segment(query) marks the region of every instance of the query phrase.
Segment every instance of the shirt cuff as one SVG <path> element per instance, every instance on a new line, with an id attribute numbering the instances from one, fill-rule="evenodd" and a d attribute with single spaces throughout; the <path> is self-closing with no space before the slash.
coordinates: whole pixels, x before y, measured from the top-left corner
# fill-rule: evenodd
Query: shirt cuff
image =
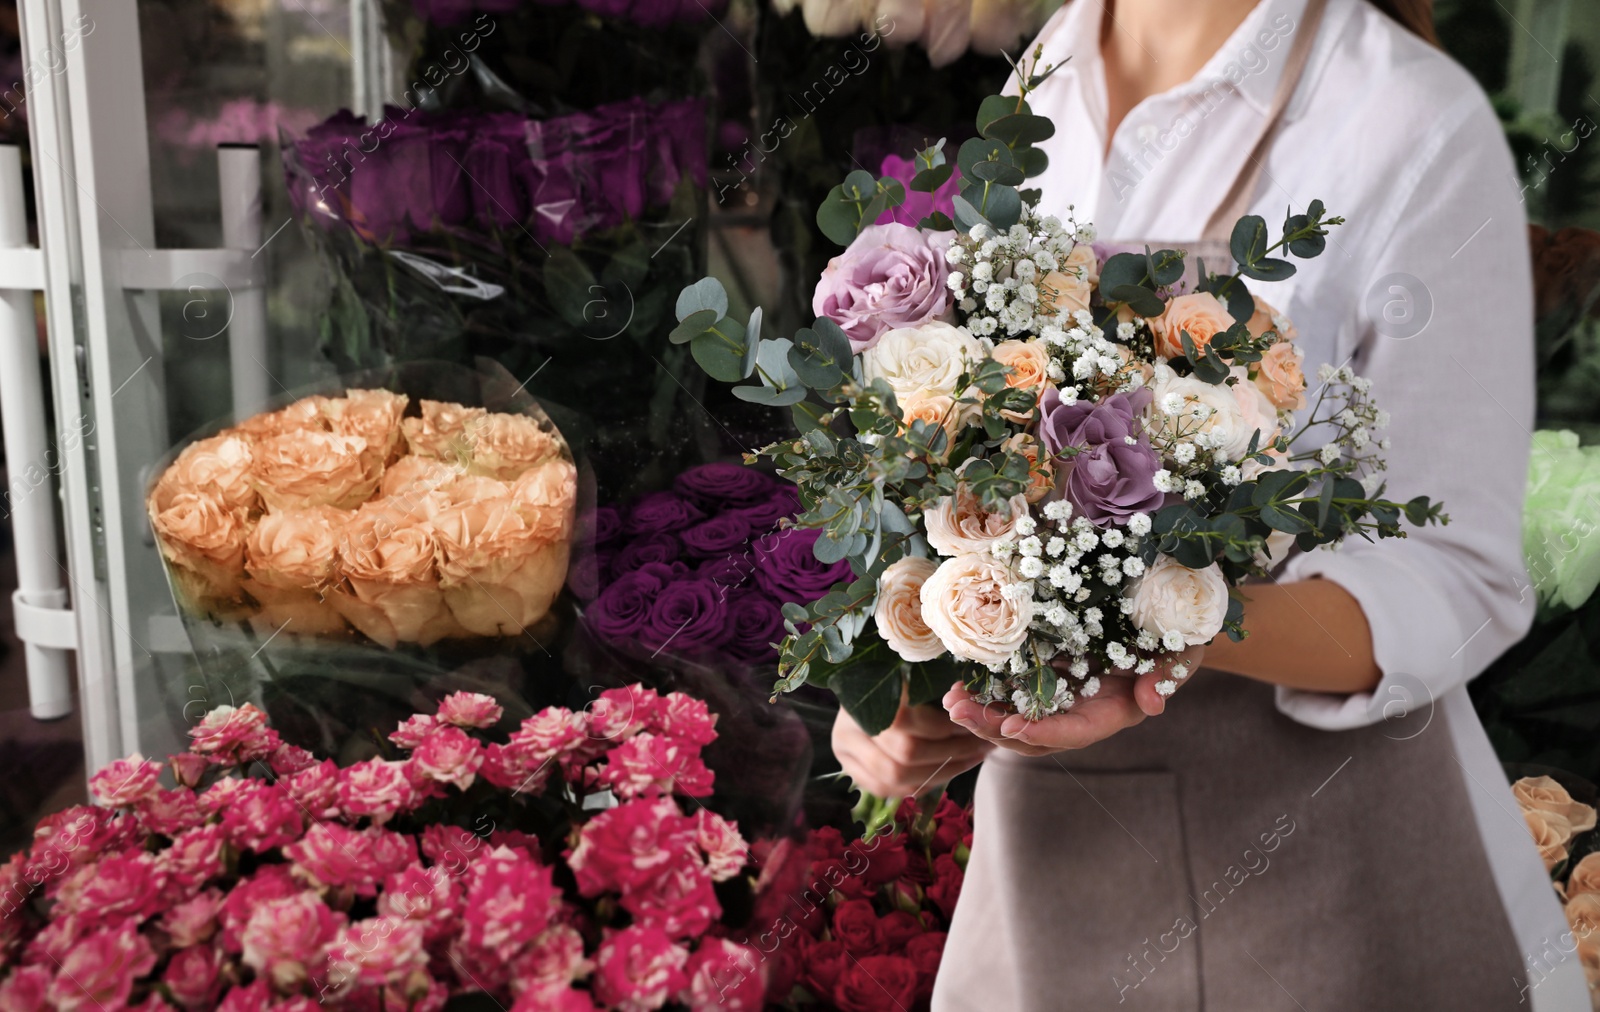
<path id="1" fill-rule="evenodd" d="M 1347 694 L 1315 692 L 1278 686 L 1275 693 L 1278 710 L 1301 724 L 1324 730 L 1346 730 L 1404 718 L 1412 712 L 1430 712 L 1437 699 L 1465 680 L 1464 646 L 1467 638 L 1449 601 L 1436 588 L 1440 574 L 1434 569 L 1431 581 L 1407 564 L 1408 545 L 1391 543 L 1296 555 L 1283 567 L 1282 580 L 1297 580 L 1318 577 L 1337 583 L 1360 604 L 1370 628 L 1374 657 L 1382 677 L 1372 691 Z"/>

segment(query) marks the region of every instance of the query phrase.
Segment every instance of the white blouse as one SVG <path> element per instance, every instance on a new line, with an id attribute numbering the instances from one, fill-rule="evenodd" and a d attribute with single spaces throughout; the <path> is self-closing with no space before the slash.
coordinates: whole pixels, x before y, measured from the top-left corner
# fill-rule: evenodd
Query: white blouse
<path id="1" fill-rule="evenodd" d="M 1341 548 L 1292 557 L 1278 574 L 1284 581 L 1322 576 L 1346 588 L 1365 610 L 1383 680 L 1371 693 L 1336 695 L 1279 688 L 1278 708 L 1300 723 L 1326 731 L 1358 727 L 1410 712 L 1444 712 L 1499 885 L 1529 966 L 1529 993 L 1541 1009 L 1589 1008 L 1576 957 L 1559 951 L 1566 923 L 1501 769 L 1466 695 L 1464 684 L 1528 631 L 1536 600 L 1522 559 L 1521 516 L 1534 412 L 1532 294 L 1525 215 L 1514 168 L 1498 119 L 1480 88 L 1460 66 L 1362 0 L 1330 0 L 1298 90 L 1288 106 L 1250 208 L 1278 231 L 1286 213 L 1318 199 L 1348 222 L 1331 230 L 1327 250 L 1286 282 L 1251 287 L 1295 321 L 1309 376 L 1319 363 L 1348 364 L 1374 381 L 1374 396 L 1392 415 L 1389 496 L 1401 500 L 1422 493 L 1443 501 L 1452 523 L 1372 545 L 1356 538 Z M 1057 125 L 1040 185 L 1047 211 L 1074 210 L 1107 241 L 1195 239 L 1235 178 L 1259 136 L 1307 0 L 1263 0 L 1191 82 L 1137 104 L 1106 147 L 1107 100 L 1099 46 L 1102 0 L 1070 0 L 1043 29 L 1044 63 L 1065 64 L 1034 94 L 1031 105 Z"/>

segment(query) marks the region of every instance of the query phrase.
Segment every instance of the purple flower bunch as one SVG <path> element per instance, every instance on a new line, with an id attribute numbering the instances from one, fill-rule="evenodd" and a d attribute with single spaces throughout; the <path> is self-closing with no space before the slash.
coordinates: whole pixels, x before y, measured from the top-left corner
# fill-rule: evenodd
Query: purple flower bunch
<path id="1" fill-rule="evenodd" d="M 633 21 L 646 28 L 660 27 L 675 22 L 699 21 L 720 10 L 725 4 L 725 0 L 703 5 L 693 0 L 576 0 L 576 6 L 593 14 Z M 523 6 L 565 6 L 570 0 L 412 0 L 412 6 L 419 18 L 432 26 L 447 27 L 462 23 L 475 14 L 503 14 L 512 12 Z"/>
<path id="2" fill-rule="evenodd" d="M 694 99 L 651 104 L 637 97 L 586 111 L 537 121 L 514 113 L 455 111 L 434 114 L 389 106 L 384 119 L 374 125 L 344 110 L 313 128 L 284 151 L 290 194 L 297 213 L 309 214 L 325 227 L 350 227 L 371 243 L 404 244 L 413 234 L 463 227 L 524 230 L 540 243 L 569 245 L 583 235 L 612 228 L 669 205 L 682 179 L 703 187 L 707 178 L 707 125 L 702 101 Z"/>
<path id="3" fill-rule="evenodd" d="M 655 652 L 725 658 L 748 664 L 773 663 L 778 657 L 773 644 L 785 636 L 781 605 L 788 602 L 809 603 L 825 595 L 834 583 L 851 578 L 848 563 L 824 564 L 812 552 L 820 531 L 777 528 L 779 521 L 799 513 L 800 504 L 794 487 L 771 476 L 730 462 L 697 466 L 679 475 L 670 490 L 647 494 L 625 507 L 600 506 L 586 519 L 594 550 L 592 557 L 575 565 L 573 591 L 590 601 L 583 612 L 587 627 L 602 640 L 635 644 Z"/>

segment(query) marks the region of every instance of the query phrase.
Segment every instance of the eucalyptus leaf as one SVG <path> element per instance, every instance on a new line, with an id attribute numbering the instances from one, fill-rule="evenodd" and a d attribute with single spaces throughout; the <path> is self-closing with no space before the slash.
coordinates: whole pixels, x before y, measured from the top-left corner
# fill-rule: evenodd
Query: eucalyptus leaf
<path id="1" fill-rule="evenodd" d="M 731 342 L 718 334 L 707 331 L 694 338 L 690 343 L 690 351 L 696 362 L 713 378 L 728 383 L 736 383 L 745 378 L 743 366 L 746 349 L 742 342 Z"/>
<path id="2" fill-rule="evenodd" d="M 706 277 L 683 289 L 678 298 L 676 308 L 677 317 L 681 321 L 695 314 L 708 310 L 714 312 L 717 320 L 727 314 L 729 306 L 725 289 L 717 279 L 712 277 Z"/>
<path id="3" fill-rule="evenodd" d="M 984 137 L 1001 141 L 1013 148 L 1035 144 L 1048 139 L 1055 135 L 1055 127 L 1052 121 L 1045 117 L 1023 113 L 1003 116 L 987 124 L 981 132 Z"/>
<path id="4" fill-rule="evenodd" d="M 942 164 L 932 168 L 921 170 L 910 180 L 910 189 L 920 192 L 933 192 L 949 180 L 953 173 L 954 167 L 948 164 Z"/>
<path id="5" fill-rule="evenodd" d="M 715 309 L 708 308 L 693 312 L 683 319 L 669 334 L 669 340 L 674 344 L 683 344 L 704 333 L 721 318 Z"/>
<path id="6" fill-rule="evenodd" d="M 1230 235 L 1230 252 L 1235 263 L 1241 268 L 1265 255 L 1268 244 L 1268 235 L 1265 221 L 1260 215 L 1248 215 L 1239 219 Z"/>

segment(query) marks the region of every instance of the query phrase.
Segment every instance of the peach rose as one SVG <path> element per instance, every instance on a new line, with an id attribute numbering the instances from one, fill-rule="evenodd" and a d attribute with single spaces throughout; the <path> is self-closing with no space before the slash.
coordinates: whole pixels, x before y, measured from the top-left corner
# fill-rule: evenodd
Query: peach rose
<path id="1" fill-rule="evenodd" d="M 200 579 L 189 587 L 203 596 L 230 597 L 236 593 L 243 570 L 247 522 L 244 510 L 227 506 L 214 496 L 203 492 L 187 492 L 176 495 L 167 507 L 151 517 L 162 553 L 171 564 L 189 571 Z"/>
<path id="2" fill-rule="evenodd" d="M 327 506 L 313 508 L 280 510 L 263 516 L 246 540 L 246 570 L 256 582 L 281 589 L 320 589 L 334 578 L 340 534 L 349 515 Z"/>
<path id="3" fill-rule="evenodd" d="M 566 577 L 567 542 L 551 539 L 550 532 L 533 528 L 522 518 L 510 497 L 467 502 L 447 508 L 431 521 L 437 546 L 438 567 L 449 608 L 464 628 L 481 636 L 516 635 L 547 614 Z"/>
<path id="4" fill-rule="evenodd" d="M 948 453 L 955 439 L 975 406 L 962 403 L 949 394 L 932 392 L 925 390 L 915 390 L 896 397 L 901 413 L 901 418 L 908 432 L 916 421 L 924 421 L 930 425 L 942 427 L 949 437 L 942 451 L 932 455 L 940 458 Z"/>
<path id="5" fill-rule="evenodd" d="M 464 427 L 470 454 L 469 471 L 509 482 L 514 480 L 531 467 L 559 454 L 562 449 L 561 441 L 536 420 L 524 415 L 493 413 L 467 420 Z"/>
<path id="6" fill-rule="evenodd" d="M 1026 433 L 1015 433 L 1002 444 L 1002 449 L 1019 454 L 1028 460 L 1030 469 L 1030 483 L 1024 494 L 1025 500 L 1031 504 L 1040 502 L 1053 491 L 1055 483 L 1053 467 L 1048 457 L 1041 461 L 1038 441 L 1033 435 Z"/>
<path id="7" fill-rule="evenodd" d="M 255 415 L 233 427 L 230 432 L 242 434 L 252 438 L 264 438 L 276 436 L 286 432 L 311 430 L 328 431 L 328 420 L 322 410 L 329 398 L 319 395 L 313 395 L 301 399 L 279 410 Z"/>
<path id="8" fill-rule="evenodd" d="M 427 493 L 402 506 L 392 501 L 371 502 L 357 511 L 339 534 L 339 572 L 345 579 L 347 588 L 338 588 L 329 595 L 339 613 L 366 636 L 391 649 L 400 641 L 427 644 L 464 632 L 453 620 L 440 589 L 435 560 L 437 549 L 429 519 L 445 507 L 441 493 Z"/>
<path id="9" fill-rule="evenodd" d="M 450 505 L 458 505 L 478 500 L 506 498 L 510 495 L 511 486 L 507 483 L 491 477 L 473 474 L 467 474 L 454 479 L 439 490 L 447 496 Z"/>
<path id="10" fill-rule="evenodd" d="M 408 497 L 436 490 L 465 474 L 464 469 L 437 459 L 414 455 L 405 455 L 386 468 L 380 483 L 379 492 L 383 497 Z"/>
<path id="11" fill-rule="evenodd" d="M 379 463 L 390 464 L 400 455 L 402 448 L 401 419 L 409 400 L 406 396 L 383 390 L 350 389 L 343 398 L 327 400 L 322 407 L 332 431 L 341 435 L 358 436 L 366 441 L 368 451 Z"/>
<path id="12" fill-rule="evenodd" d="M 988 551 L 995 541 L 1010 536 L 1017 520 L 1028 514 L 1028 504 L 1025 495 L 1012 496 L 1005 511 L 992 513 L 984 511 L 977 497 L 960 484 L 955 495 L 942 497 L 924 516 L 928 544 L 941 555 L 949 556 Z"/>
<path id="13" fill-rule="evenodd" d="M 483 408 L 468 408 L 456 403 L 420 400 L 421 416 L 402 419 L 401 425 L 410 453 L 428 458 L 450 461 L 464 460 L 468 453 L 464 425 L 471 420 L 488 414 Z"/>
<path id="14" fill-rule="evenodd" d="M 1568 922 L 1574 936 L 1581 944 L 1586 943 L 1592 947 L 1600 942 L 1600 894 L 1592 893 L 1586 893 L 1571 897 L 1565 907 Z"/>
<path id="15" fill-rule="evenodd" d="M 1098 279 L 1098 263 L 1091 244 L 1076 244 L 1059 270 L 1047 273 L 1037 284 L 1039 295 L 1038 306 L 1046 312 L 1071 313 L 1089 309 L 1094 284 Z"/>
<path id="16" fill-rule="evenodd" d="M 886 567 L 878 582 L 878 596 L 874 617 L 879 632 L 891 649 L 905 661 L 914 662 L 931 660 L 945 653 L 944 646 L 922 618 L 921 592 L 925 581 L 939 566 L 932 560 L 907 556 Z"/>
<path id="17" fill-rule="evenodd" d="M 1600 893 L 1600 852 L 1591 852 L 1583 857 L 1573 868 L 1568 879 L 1566 888 L 1569 897 L 1587 893 Z"/>
<path id="18" fill-rule="evenodd" d="M 1254 384 L 1276 408 L 1286 410 L 1300 410 L 1306 407 L 1306 380 L 1302 369 L 1303 352 L 1290 342 L 1279 342 L 1267 349 L 1257 366 Z"/>
<path id="19" fill-rule="evenodd" d="M 366 441 L 361 437 L 306 430 L 289 432 L 263 439 L 256 444 L 252 480 L 269 509 L 303 509 L 323 504 L 350 510 L 366 501 L 377 488 L 381 475 L 381 463 L 368 458 Z"/>
<path id="20" fill-rule="evenodd" d="M 553 539 L 566 539 L 570 537 L 574 521 L 577 496 L 577 472 L 573 463 L 559 456 L 533 467 L 516 480 L 511 489 L 511 497 L 518 511 L 532 528 Z"/>
<path id="21" fill-rule="evenodd" d="M 1244 446 L 1240 448 L 1239 457 L 1248 447 L 1248 437 L 1259 431 L 1258 450 L 1269 445 L 1277 438 L 1280 428 L 1276 405 L 1257 385 L 1249 381 L 1246 369 L 1236 366 L 1230 370 L 1237 381 L 1230 388 L 1238 407 L 1238 415 L 1242 426 L 1241 433 L 1247 437 Z"/>
<path id="22" fill-rule="evenodd" d="M 1567 846 L 1573 834 L 1571 825 L 1565 817 L 1557 813 L 1535 809 L 1525 809 L 1524 814 L 1528 827 L 1547 870 L 1552 870 L 1567 858 Z"/>
<path id="23" fill-rule="evenodd" d="M 1537 809 L 1556 813 L 1564 817 L 1575 832 L 1583 832 L 1594 828 L 1596 824 L 1596 810 L 1591 806 L 1575 801 L 1561 784 L 1548 776 L 1521 778 L 1512 785 L 1513 795 L 1524 810 Z"/>
<path id="24" fill-rule="evenodd" d="M 1005 382 L 1009 388 L 1025 390 L 1040 395 L 1049 383 L 1048 369 L 1050 360 L 1047 348 L 1042 340 L 1036 338 L 1028 340 L 1008 340 L 998 343 L 991 354 L 991 358 L 1010 368 Z M 1003 411 L 1001 415 L 1018 424 L 1027 424 L 1032 418 L 1034 412 Z"/>
<path id="25" fill-rule="evenodd" d="M 253 456 L 249 440 L 241 435 L 225 432 L 187 446 L 162 475 L 151 495 L 151 507 L 154 512 L 165 510 L 179 494 L 186 492 L 204 492 L 213 496 L 226 507 L 243 509 L 250 513 L 260 508 L 259 496 L 248 480 Z"/>
<path id="26" fill-rule="evenodd" d="M 1180 334 L 1184 332 L 1188 334 L 1197 350 L 1205 347 L 1220 333 L 1230 328 L 1235 323 L 1227 309 L 1212 293 L 1204 292 L 1177 296 L 1168 303 L 1162 315 L 1149 321 L 1155 336 L 1155 349 L 1158 355 L 1169 359 L 1184 355 Z"/>
<path id="27" fill-rule="evenodd" d="M 1254 296 L 1254 311 L 1247 323 L 1247 327 L 1252 337 L 1260 338 L 1270 331 L 1277 333 L 1284 342 L 1294 342 L 1297 338 L 1297 331 L 1293 324 L 1268 302 L 1258 296 Z"/>
<path id="28" fill-rule="evenodd" d="M 1022 592 L 1007 566 L 985 553 L 971 553 L 944 560 L 922 585 L 922 620 L 950 653 L 959 658 L 986 664 L 1004 664 L 1025 641 L 1034 614 L 1031 594 Z"/>

